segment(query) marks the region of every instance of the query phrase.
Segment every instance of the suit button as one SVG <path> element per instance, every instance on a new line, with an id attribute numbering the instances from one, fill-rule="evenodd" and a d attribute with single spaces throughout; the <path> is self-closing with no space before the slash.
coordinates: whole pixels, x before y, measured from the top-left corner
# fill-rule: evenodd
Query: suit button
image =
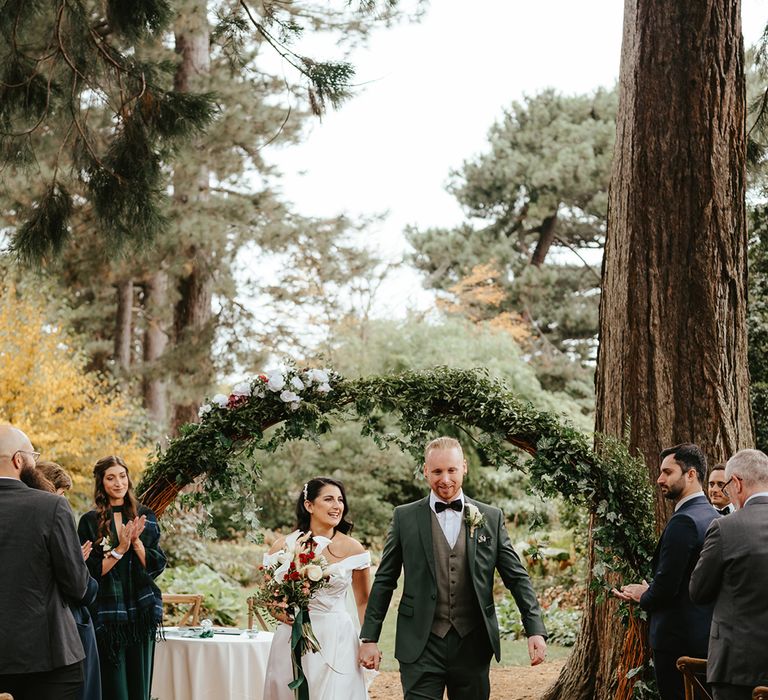
<path id="1" fill-rule="evenodd" d="M 436 599 L 436 594 L 433 593 L 431 596 L 431 599 L 434 600 Z"/>

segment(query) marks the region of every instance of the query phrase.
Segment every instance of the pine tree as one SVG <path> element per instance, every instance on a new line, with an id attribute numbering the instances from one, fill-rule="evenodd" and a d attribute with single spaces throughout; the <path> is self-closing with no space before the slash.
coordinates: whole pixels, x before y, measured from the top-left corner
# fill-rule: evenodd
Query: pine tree
<path id="1" fill-rule="evenodd" d="M 236 302 L 235 268 L 243 265 L 244 250 L 261 259 L 276 251 L 286 251 L 300 238 L 311 248 L 311 229 L 321 223 L 295 215 L 272 192 L 277 175 L 264 159 L 265 148 L 275 140 L 296 141 L 303 123 L 312 112 L 337 103 L 345 94 L 344 80 L 351 78 L 351 67 L 344 62 L 298 62 L 289 44 L 305 28 L 340 32 L 343 42 L 366 36 L 373 23 L 350 11 L 335 11 L 324 7 L 264 5 L 258 14 L 244 2 L 186 2 L 175 5 L 167 20 L 174 30 L 172 42 L 144 37 L 136 52 L 163 77 L 168 88 L 182 104 L 196 94 L 215 95 L 217 111 L 204 136 L 198 133 L 163 151 L 163 162 L 162 225 L 155 228 L 151 246 L 123 249 L 123 255 L 115 259 L 113 247 L 104 252 L 103 231 L 84 188 L 69 213 L 68 245 L 42 251 L 45 268 L 58 276 L 67 291 L 66 300 L 73 329 L 88 341 L 92 368 L 112 372 L 141 393 L 161 436 L 170 419 L 175 426 L 196 417 L 196 405 L 213 384 L 215 371 L 227 372 L 243 358 L 243 332 L 249 316 Z M 23 229 L 23 212 L 35 207 L 22 176 L 6 180 L 4 222 L 18 231 Z M 267 73 L 261 66 L 261 53 L 277 48 L 298 67 L 296 84 L 286 86 L 284 77 Z M 59 156 L 60 143 L 41 143 L 36 154 L 40 169 Z M 100 111 L 100 122 L 109 126 L 114 118 L 106 107 Z M 340 217 L 330 228 L 340 233 L 351 225 Z M 306 111 L 290 105 L 304 91 Z M 227 351 L 212 358 L 213 343 L 223 344 Z M 264 352 L 250 356 L 245 368 L 258 363 Z M 217 26 L 208 25 L 213 13 L 220 17 Z M 380 16 L 385 22 L 393 16 L 388 10 Z M 99 110 L 96 105 L 89 114 L 94 121 Z M 260 280 L 261 286 L 268 287 L 273 280 Z M 326 246 L 324 231 L 317 242 Z M 212 313 L 211 298 L 218 310 Z"/>
<path id="2" fill-rule="evenodd" d="M 513 105 L 489 133 L 489 151 L 465 163 L 460 171 L 454 172 L 450 189 L 467 213 L 467 222 L 454 229 L 407 230 L 408 238 L 416 250 L 413 261 L 426 275 L 429 286 L 448 291 L 466 282 L 479 264 L 495 268 L 506 297 L 487 309 L 488 318 L 501 314 L 522 319 L 530 329 L 529 343 L 543 386 L 556 391 L 569 387 L 574 396 L 591 397 L 591 364 L 595 359 L 600 276 L 594 262 L 578 261 L 585 248 L 600 251 L 604 243 L 608 180 L 615 127 L 616 91 L 597 90 L 594 94 L 568 97 L 549 89 Z"/>

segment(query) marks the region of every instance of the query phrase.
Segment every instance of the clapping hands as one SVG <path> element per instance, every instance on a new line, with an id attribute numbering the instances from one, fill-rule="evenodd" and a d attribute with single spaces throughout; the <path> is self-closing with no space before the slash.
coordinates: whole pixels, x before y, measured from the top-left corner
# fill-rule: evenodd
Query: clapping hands
<path id="1" fill-rule="evenodd" d="M 140 537 L 144 530 L 146 525 L 146 516 L 143 515 L 132 520 L 125 522 L 120 529 L 119 536 L 119 543 L 118 548 L 124 552 L 132 547 L 138 549 L 143 547 Z"/>

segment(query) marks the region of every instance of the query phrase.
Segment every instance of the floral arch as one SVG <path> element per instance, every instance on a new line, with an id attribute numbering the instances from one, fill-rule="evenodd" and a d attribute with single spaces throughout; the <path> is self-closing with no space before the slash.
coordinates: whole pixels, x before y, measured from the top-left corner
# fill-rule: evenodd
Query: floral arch
<path id="1" fill-rule="evenodd" d="M 290 440 L 313 439 L 331 430 L 331 418 L 361 420 L 363 433 L 382 445 L 395 443 L 420 462 L 424 445 L 446 421 L 471 434 L 477 434 L 485 453 L 496 466 L 510 465 L 528 470 L 534 489 L 544 496 L 560 495 L 571 503 L 590 509 L 595 556 L 591 581 L 599 587 L 611 571 L 631 579 L 644 574 L 654 546 L 652 495 L 643 464 L 619 441 L 599 436 L 592 447 L 589 437 L 513 396 L 506 387 L 483 371 L 442 368 L 349 380 L 329 370 L 295 369 L 263 375 L 235 386 L 229 396 L 217 395 L 200 409 L 201 422 L 184 426 L 180 435 L 152 460 L 138 488 L 142 501 L 159 515 L 173 502 L 184 486 L 204 476 L 210 494 L 231 483 L 235 466 L 258 450 L 273 451 Z M 384 432 L 382 414 L 395 416 L 401 434 Z M 520 465 L 518 449 L 532 457 Z"/>

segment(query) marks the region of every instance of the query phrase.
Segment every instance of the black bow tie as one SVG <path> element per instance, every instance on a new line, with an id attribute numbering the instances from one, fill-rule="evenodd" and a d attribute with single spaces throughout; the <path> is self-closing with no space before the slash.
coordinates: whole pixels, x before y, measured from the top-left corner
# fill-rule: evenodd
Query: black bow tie
<path id="1" fill-rule="evenodd" d="M 447 509 L 451 509 L 460 513 L 463 509 L 463 505 L 461 499 L 457 499 L 449 503 L 445 503 L 440 501 L 435 501 L 435 510 L 438 514 L 442 512 Z"/>
<path id="2" fill-rule="evenodd" d="M 724 515 L 728 515 L 730 512 L 730 508 L 728 507 L 726 507 L 722 509 L 717 509 L 719 514 Z"/>

